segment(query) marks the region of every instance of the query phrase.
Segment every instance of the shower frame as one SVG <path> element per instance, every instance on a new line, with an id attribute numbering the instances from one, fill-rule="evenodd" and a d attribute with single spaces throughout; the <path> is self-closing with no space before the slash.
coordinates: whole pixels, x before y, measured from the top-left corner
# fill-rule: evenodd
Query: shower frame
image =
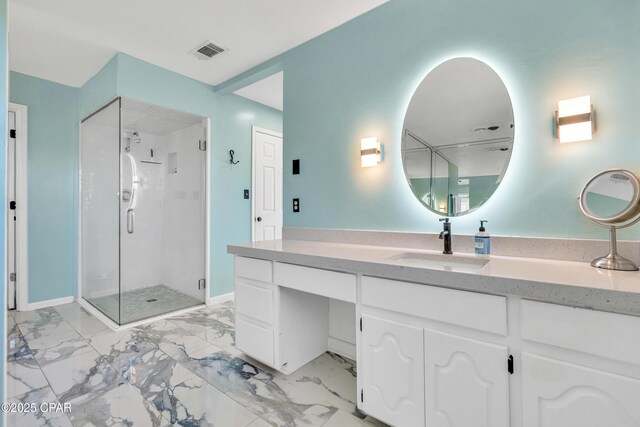
<path id="1" fill-rule="evenodd" d="M 115 96 L 79 120 L 78 125 L 78 195 L 77 216 L 78 220 L 77 235 L 77 302 L 90 313 L 99 319 L 113 331 L 119 331 L 150 323 L 174 315 L 189 312 L 202 308 L 202 305 L 193 306 L 124 324 L 118 324 L 82 296 L 83 275 L 82 246 L 82 183 L 80 178 L 82 171 L 82 123 L 88 119 L 104 110 L 117 101 L 119 105 L 119 167 L 119 198 L 122 193 L 122 163 L 123 159 L 122 134 L 122 109 L 121 104 L 123 98 L 137 101 L 163 108 L 170 108 L 129 97 Z M 211 171 L 211 162 L 209 149 L 211 145 L 211 121 L 209 117 L 200 116 L 204 122 L 206 143 L 204 196 L 205 212 L 205 284 L 203 305 L 209 306 L 213 304 L 215 298 L 210 296 L 211 215 L 210 195 Z M 118 259 L 118 276 L 119 288 L 121 285 L 121 272 L 120 259 Z M 119 231 L 122 225 L 119 218 Z M 119 247 L 118 258 L 121 253 L 121 248 Z"/>

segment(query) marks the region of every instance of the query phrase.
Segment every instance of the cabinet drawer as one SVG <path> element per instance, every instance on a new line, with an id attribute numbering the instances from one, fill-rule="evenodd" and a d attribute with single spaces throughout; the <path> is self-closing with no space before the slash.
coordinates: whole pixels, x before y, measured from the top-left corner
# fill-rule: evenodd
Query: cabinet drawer
<path id="1" fill-rule="evenodd" d="M 507 332 L 507 318 L 506 297 L 496 296 L 424 285 L 363 276 L 362 281 L 361 295 L 362 303 L 368 305 L 415 316 L 506 336 Z"/>
<path id="2" fill-rule="evenodd" d="M 241 319 L 236 319 L 236 329 L 235 344 L 238 349 L 248 355 L 258 360 L 271 366 L 274 364 L 274 340 L 273 331 L 269 329 L 263 328 Z"/>
<path id="3" fill-rule="evenodd" d="M 274 280 L 277 285 L 315 294 L 343 301 L 355 303 L 356 299 L 356 275 L 331 271 L 276 262 L 274 269 Z"/>
<path id="4" fill-rule="evenodd" d="M 259 281 L 271 283 L 272 281 L 272 263 L 271 261 L 235 256 L 235 275 L 237 276 Z"/>
<path id="5" fill-rule="evenodd" d="M 522 300 L 521 307 L 522 339 L 551 345 L 639 365 L 640 361 L 640 318 L 637 317 L 532 301 Z"/>
<path id="6" fill-rule="evenodd" d="M 265 287 L 258 286 L 244 282 L 240 279 L 236 279 L 235 288 L 235 300 L 236 312 L 252 318 L 269 324 L 273 324 L 274 318 L 274 291 Z"/>

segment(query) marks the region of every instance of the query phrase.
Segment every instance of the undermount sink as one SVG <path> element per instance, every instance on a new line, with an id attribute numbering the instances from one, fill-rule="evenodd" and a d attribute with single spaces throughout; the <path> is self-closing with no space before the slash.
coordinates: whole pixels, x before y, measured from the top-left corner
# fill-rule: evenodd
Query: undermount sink
<path id="1" fill-rule="evenodd" d="M 437 254 L 417 253 L 407 252 L 392 256 L 387 259 L 400 263 L 421 267 L 434 267 L 458 269 L 470 269 L 474 270 L 483 268 L 489 261 L 489 259 L 470 256 L 464 256 Z"/>

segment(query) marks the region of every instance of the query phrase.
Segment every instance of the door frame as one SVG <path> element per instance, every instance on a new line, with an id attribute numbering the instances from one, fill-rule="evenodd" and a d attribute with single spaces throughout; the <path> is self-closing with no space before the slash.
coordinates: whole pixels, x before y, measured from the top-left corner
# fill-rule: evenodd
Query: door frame
<path id="1" fill-rule="evenodd" d="M 251 225 L 251 241 L 255 242 L 255 204 L 256 196 L 255 198 L 256 180 L 255 172 L 256 154 L 256 142 L 257 133 L 261 133 L 280 138 L 284 142 L 282 133 L 270 130 L 253 125 L 252 128 L 251 151 L 251 215 L 250 219 Z M 284 152 L 283 155 L 283 166 L 282 173 L 284 174 Z M 284 177 L 283 175 L 282 180 L 284 183 Z M 284 196 L 283 198 L 283 206 L 284 204 Z"/>
<path id="2" fill-rule="evenodd" d="M 15 159 L 15 188 L 16 210 L 15 246 L 16 282 L 15 288 L 16 296 L 16 311 L 23 311 L 28 310 L 29 281 L 28 276 L 29 269 L 28 246 L 28 134 L 28 106 L 9 102 L 8 111 L 14 112 L 16 121 L 15 128 L 16 132 Z M 9 226 L 5 223 L 5 230 Z"/>

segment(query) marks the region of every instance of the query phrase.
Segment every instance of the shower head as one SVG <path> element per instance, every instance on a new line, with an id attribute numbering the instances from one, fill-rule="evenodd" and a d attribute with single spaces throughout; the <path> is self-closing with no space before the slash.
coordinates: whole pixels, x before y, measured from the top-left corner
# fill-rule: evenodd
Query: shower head
<path id="1" fill-rule="evenodd" d="M 138 144 L 142 142 L 142 140 L 137 131 L 136 131 L 132 133 L 133 137 L 133 141 Z"/>

